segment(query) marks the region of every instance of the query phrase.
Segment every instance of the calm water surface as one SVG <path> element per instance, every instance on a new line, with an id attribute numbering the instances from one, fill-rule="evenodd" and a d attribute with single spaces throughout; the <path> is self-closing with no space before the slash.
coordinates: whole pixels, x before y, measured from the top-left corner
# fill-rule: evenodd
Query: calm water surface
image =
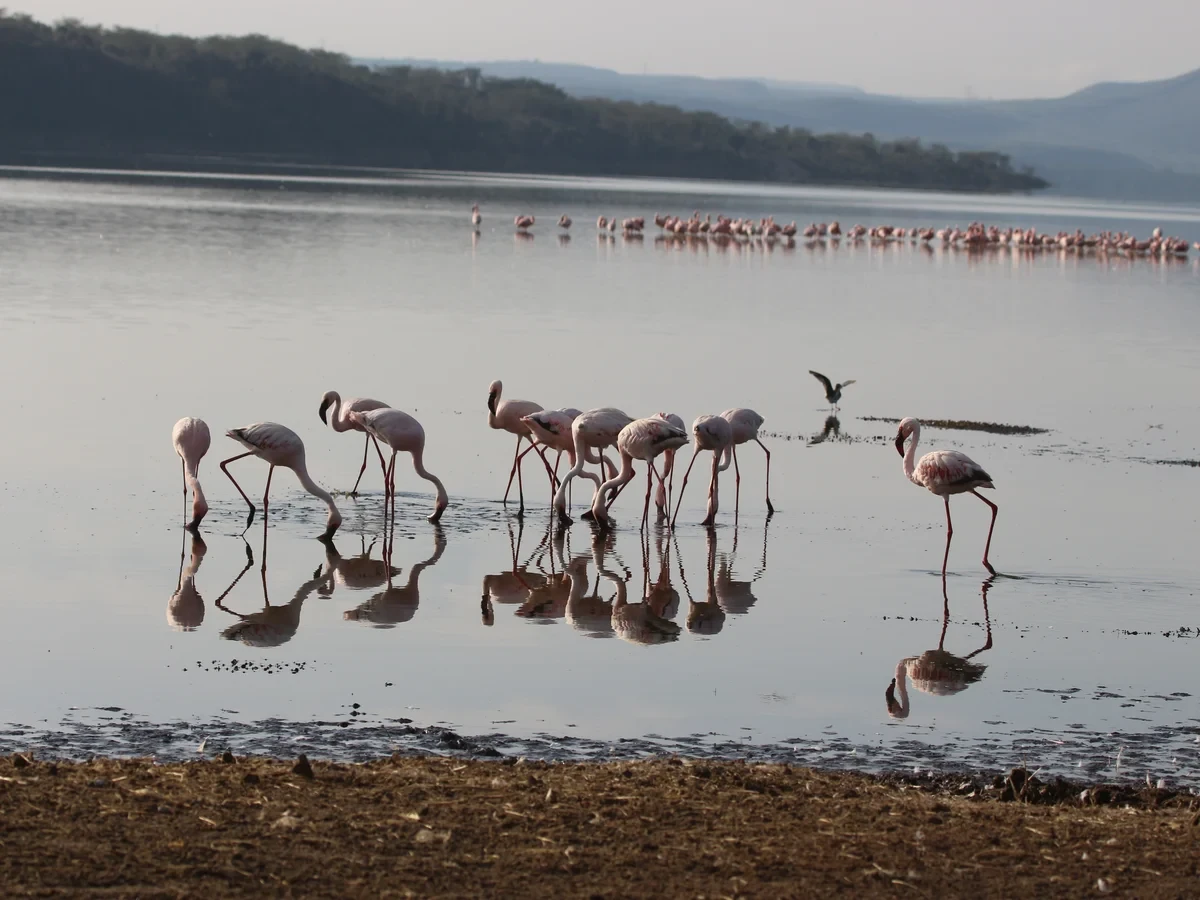
<path id="1" fill-rule="evenodd" d="M 754 753 L 863 768 L 1040 765 L 1056 771 L 1200 784 L 1200 706 L 1194 693 L 1198 641 L 1197 468 L 1177 463 L 1200 459 L 1200 273 L 1196 263 L 988 256 L 900 247 L 734 249 L 597 238 L 595 216 L 690 212 L 939 227 L 975 219 L 1042 230 L 1112 228 L 1200 237 L 1200 210 L 1019 199 L 655 182 L 415 175 L 338 180 L 23 175 L 0 180 L 0 369 L 10 402 L 0 455 L 3 698 L 0 702 L 0 747 L 191 755 L 202 741 L 274 753 L 305 744 L 343 757 L 454 740 L 412 729 L 439 726 L 508 752 L 589 756 L 669 750 Z M 719 527 L 701 529 L 705 475 L 693 475 L 676 535 L 639 539 L 640 479 L 616 505 L 617 531 L 605 542 L 579 521 L 562 537 L 548 530 L 548 483 L 531 464 L 525 473 L 530 512 L 522 524 L 500 505 L 513 445 L 485 425 L 487 383 L 498 377 L 509 395 L 556 406 L 697 415 L 747 405 L 765 415 L 776 516 L 765 517 L 763 453 L 743 447 L 740 513 L 734 520 L 732 472 L 722 483 Z M 347 519 L 331 550 L 317 541 L 325 509 L 280 471 L 266 540 L 258 522 L 242 539 L 245 506 L 216 464 L 241 450 L 223 431 L 263 419 L 286 423 L 304 438 L 313 477 L 331 489 L 349 489 L 362 456 L 360 440 L 321 427 L 316 406 L 327 389 L 380 398 L 419 417 L 428 432 L 426 464 L 446 482 L 453 504 L 438 530 L 424 520 L 433 500 L 402 458 L 391 590 L 385 584 L 381 475 L 369 467 L 359 498 L 338 497 Z M 988 583 L 980 563 L 988 510 L 971 496 L 954 500 L 956 529 L 944 594 L 942 503 L 904 480 L 889 425 L 860 417 L 908 415 L 1025 424 L 1051 430 L 1036 437 L 925 429 L 921 446 L 962 448 L 993 474 L 1000 511 L 991 558 L 1005 576 Z M 883 695 L 899 661 L 939 647 L 987 668 L 963 690 L 943 696 L 911 688 L 909 717 L 889 718 Z M 182 531 L 179 463 L 168 436 L 182 415 L 205 417 L 215 436 L 200 473 L 212 507 L 198 546 Z M 610 603 L 641 602 L 649 586 L 654 607 L 681 626 L 679 638 L 647 647 L 614 632 Z M 810 368 L 858 381 L 846 391 L 836 433 L 817 443 L 828 413 Z M 276 645 L 248 646 L 235 627 L 268 601 L 274 609 L 257 633 Z M 251 459 L 234 465 L 253 497 L 265 484 L 266 465 Z M 516 211 L 538 215 L 535 237 L 515 238 L 509 224 Z M 467 211 L 480 201 L 484 230 L 473 238 Z M 566 211 L 577 223 L 568 241 L 552 225 Z"/>

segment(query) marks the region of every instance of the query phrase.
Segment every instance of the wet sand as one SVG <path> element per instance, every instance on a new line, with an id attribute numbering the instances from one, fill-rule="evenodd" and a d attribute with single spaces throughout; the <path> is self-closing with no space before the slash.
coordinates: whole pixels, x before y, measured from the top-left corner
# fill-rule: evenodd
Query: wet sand
<path id="1" fill-rule="evenodd" d="M 358 765 L 243 759 L 157 766 L 146 760 L 51 763 L 17 755 L 0 761 L 0 891 L 4 896 L 279 897 L 534 897 L 1029 896 L 1184 897 L 1196 891 L 1200 806 L 1195 797 L 1159 789 L 1097 788 L 1027 778 L 1021 771 L 987 785 L 956 777 L 907 780 L 791 767 L 674 759 L 633 763 L 555 764 L 522 761 L 486 762 L 439 758 L 393 758 Z"/>

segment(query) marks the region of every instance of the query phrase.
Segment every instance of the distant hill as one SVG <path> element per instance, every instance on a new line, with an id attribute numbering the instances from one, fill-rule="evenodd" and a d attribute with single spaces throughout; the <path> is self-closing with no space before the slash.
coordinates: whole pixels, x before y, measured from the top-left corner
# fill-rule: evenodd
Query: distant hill
<path id="1" fill-rule="evenodd" d="M 592 67 L 534 62 L 489 62 L 473 64 L 487 75 L 529 77 L 555 84 L 574 96 L 669 103 L 685 109 L 710 111 L 735 120 L 801 127 L 816 133 L 869 133 L 880 139 L 917 138 L 959 149 L 984 146 L 1010 155 L 1016 165 L 1031 165 L 1054 185 L 1055 192 L 1126 199 L 1200 200 L 1200 69 L 1171 79 L 1140 83 L 1101 83 L 1061 98 L 1008 101 L 968 100 L 922 100 L 866 93 L 850 86 L 782 82 L 763 79 L 708 79 L 690 76 L 628 75 Z M 424 61 L 423 65 L 460 68 L 467 64 Z"/>
<path id="2" fill-rule="evenodd" d="M 261 36 L 193 38 L 88 26 L 70 19 L 51 26 L 0 11 L 0 162 L 159 165 L 164 157 L 203 167 L 224 160 L 589 175 L 646 176 L 995 192 L 1028 191 L 1046 187 L 1033 172 L 1016 171 L 1002 154 L 843 134 L 817 135 L 808 130 L 735 123 L 709 112 L 684 111 L 673 105 L 572 97 L 562 89 L 532 79 L 486 77 L 479 70 L 443 71 L 405 66 L 375 69 L 355 64 L 340 54 L 306 50 Z"/>

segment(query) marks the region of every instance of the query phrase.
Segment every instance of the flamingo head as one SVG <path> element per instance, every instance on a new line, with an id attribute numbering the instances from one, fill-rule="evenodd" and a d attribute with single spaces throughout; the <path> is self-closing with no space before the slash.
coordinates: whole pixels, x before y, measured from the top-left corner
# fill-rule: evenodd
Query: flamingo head
<path id="1" fill-rule="evenodd" d="M 900 422 L 895 440 L 895 445 L 899 455 L 904 456 L 905 450 L 905 443 L 908 438 L 919 425 L 918 419 L 907 417 Z"/>
<path id="2" fill-rule="evenodd" d="M 319 415 L 323 423 L 327 424 L 327 411 L 339 398 L 337 393 L 333 391 L 328 391 L 323 396 L 321 404 L 319 408 Z"/>
<path id="3" fill-rule="evenodd" d="M 329 514 L 327 521 L 327 527 L 319 539 L 323 541 L 331 541 L 334 534 L 340 526 L 342 522 L 342 516 L 336 509 L 332 509 Z"/>
<path id="4" fill-rule="evenodd" d="M 487 405 L 490 412 L 495 416 L 496 410 L 496 406 L 502 391 L 502 381 L 496 380 L 489 385 L 489 391 Z"/>

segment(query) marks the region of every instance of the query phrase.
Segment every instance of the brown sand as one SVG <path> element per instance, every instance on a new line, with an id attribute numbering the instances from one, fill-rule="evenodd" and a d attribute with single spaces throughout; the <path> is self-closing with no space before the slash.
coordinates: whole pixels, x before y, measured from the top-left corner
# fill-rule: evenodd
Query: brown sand
<path id="1" fill-rule="evenodd" d="M 1159 792 L 1094 792 L 1082 803 L 1075 787 L 1013 783 L 982 790 L 956 780 L 920 787 L 851 774 L 827 773 L 779 765 L 669 761 L 599 764 L 498 763 L 436 758 L 383 760 L 361 765 L 314 763 L 308 771 L 289 762 L 250 760 L 164 765 L 135 761 L 53 764 L 16 757 L 0 761 L 0 895 L 7 897 L 809 897 L 826 895 L 896 897 L 1200 896 L 1200 817 L 1191 798 Z"/>

